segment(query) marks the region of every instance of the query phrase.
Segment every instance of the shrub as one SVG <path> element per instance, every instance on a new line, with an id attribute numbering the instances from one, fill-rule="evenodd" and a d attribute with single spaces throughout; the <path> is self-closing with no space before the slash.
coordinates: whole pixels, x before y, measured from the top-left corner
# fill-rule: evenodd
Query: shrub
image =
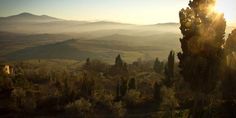
<path id="1" fill-rule="evenodd" d="M 135 106 L 139 104 L 140 102 L 141 104 L 141 92 L 140 92 L 136 90 L 131 90 L 129 91 L 128 91 L 125 97 L 124 98 L 124 99 L 127 104 L 127 105 L 131 106 Z"/>
<path id="2" fill-rule="evenodd" d="M 157 60 L 155 60 L 153 68 L 156 73 L 160 73 L 160 75 L 163 71 L 164 67 L 164 63 L 162 62 L 157 58 L 155 59 Z"/>
<path id="3" fill-rule="evenodd" d="M 66 104 L 65 110 L 69 113 L 76 113 L 74 114 L 78 113 L 78 115 L 82 115 L 80 116 L 85 117 L 91 112 L 92 104 L 87 100 L 83 98 L 80 99 L 68 104 L 67 106 Z"/>
<path id="4" fill-rule="evenodd" d="M 125 116 L 126 112 L 126 108 L 125 110 L 124 106 L 121 101 L 119 102 L 115 102 L 112 107 L 112 110 L 115 116 L 120 118 Z"/>
<path id="5" fill-rule="evenodd" d="M 173 89 L 172 88 L 168 88 L 164 86 L 161 88 L 161 93 L 162 99 L 161 108 L 165 110 L 165 116 L 167 115 L 169 117 L 173 117 L 175 114 L 175 108 L 178 107 L 178 102 L 176 98 L 175 97 L 175 93 Z"/>
<path id="6" fill-rule="evenodd" d="M 32 93 L 28 92 L 21 88 L 17 88 L 13 90 L 11 94 L 11 98 L 13 102 L 12 103 L 13 110 L 18 111 L 25 111 L 29 112 L 34 110 L 35 109 L 37 105 L 35 100 L 33 96 L 32 97 Z M 30 95 L 31 93 L 31 96 L 27 96 L 27 94 Z"/>
<path id="7" fill-rule="evenodd" d="M 153 87 L 154 91 L 153 95 L 154 99 L 154 102 L 155 100 L 158 104 L 158 107 L 161 102 L 162 101 L 161 96 L 161 89 L 162 85 L 160 84 L 161 83 L 155 82 Z"/>
<path id="8" fill-rule="evenodd" d="M 131 78 L 131 80 L 130 78 L 127 84 L 128 91 L 129 90 L 136 89 L 136 79 L 135 78 Z"/>
<path id="9" fill-rule="evenodd" d="M 110 108 L 111 107 L 113 103 L 114 97 L 113 95 L 109 93 L 105 93 L 105 91 L 96 91 L 93 96 L 94 99 L 96 103 L 98 103 L 106 107 Z"/>
<path id="10" fill-rule="evenodd" d="M 119 100 L 121 99 L 126 95 L 127 91 L 127 80 L 126 80 L 123 78 L 121 78 L 118 82 L 116 88 L 116 99 Z"/>
<path id="11" fill-rule="evenodd" d="M 8 78 L 4 78 L 0 76 L 0 92 L 5 93 L 10 93 L 13 88 L 13 84 L 12 80 Z"/>

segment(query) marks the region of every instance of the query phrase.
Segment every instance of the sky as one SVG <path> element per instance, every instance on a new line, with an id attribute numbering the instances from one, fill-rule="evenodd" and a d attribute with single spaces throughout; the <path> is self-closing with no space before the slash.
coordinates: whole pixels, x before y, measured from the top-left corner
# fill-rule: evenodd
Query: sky
<path id="1" fill-rule="evenodd" d="M 139 24 L 152 24 L 170 22 L 179 22 L 178 13 L 181 8 L 186 8 L 188 4 L 189 0 L 0 0 L 0 16 L 4 17 L 17 14 L 24 12 L 28 12 L 33 14 L 42 15 L 47 15 L 68 20 L 96 21 L 110 21 L 126 23 Z M 225 12 L 225 17 L 229 22 L 236 23 L 236 13 L 232 12 L 236 10 L 236 0 L 218 0 L 217 9 L 221 12 Z"/>

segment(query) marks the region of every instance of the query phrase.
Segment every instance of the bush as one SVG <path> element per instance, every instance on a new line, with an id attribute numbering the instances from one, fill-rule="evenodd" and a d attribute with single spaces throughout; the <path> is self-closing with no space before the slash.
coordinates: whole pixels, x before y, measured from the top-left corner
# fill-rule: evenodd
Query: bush
<path id="1" fill-rule="evenodd" d="M 161 92 L 162 100 L 161 107 L 165 112 L 165 116 L 172 117 L 175 115 L 175 110 L 177 106 L 178 108 L 178 102 L 176 98 L 175 97 L 175 93 L 173 89 L 172 88 L 168 88 L 164 86 L 161 88 Z"/>
<path id="2" fill-rule="evenodd" d="M 94 99 L 96 103 L 98 103 L 106 107 L 110 108 L 111 107 L 113 103 L 114 97 L 113 95 L 109 93 L 105 93 L 105 91 L 96 91 L 93 96 Z"/>
<path id="3" fill-rule="evenodd" d="M 27 96 L 27 94 L 32 94 L 28 92 L 21 88 L 17 88 L 13 90 L 11 94 L 11 97 L 13 101 L 12 104 L 13 110 L 18 111 L 25 111 L 29 112 L 34 110 L 35 109 L 37 105 L 35 100 L 33 96 Z"/>
<path id="4" fill-rule="evenodd" d="M 112 110 L 115 116 L 120 118 L 125 116 L 126 112 L 126 108 L 125 110 L 124 106 L 121 101 L 119 102 L 115 102 L 112 107 Z"/>
<path id="5" fill-rule="evenodd" d="M 162 85 L 160 83 L 156 82 L 155 82 L 153 87 L 154 91 L 153 97 L 155 102 L 157 102 L 158 108 L 159 106 L 162 101 L 161 97 L 162 99 L 161 93 L 161 89 Z"/>
<path id="6" fill-rule="evenodd" d="M 131 90 L 129 91 L 128 91 L 125 97 L 124 98 L 124 99 L 127 104 L 127 105 L 131 106 L 135 106 L 139 104 L 140 102 L 141 104 L 141 92 L 140 92 L 136 90 Z"/>
<path id="7" fill-rule="evenodd" d="M 79 113 L 77 114 L 82 116 L 80 117 L 86 117 L 91 112 L 92 104 L 87 100 L 83 98 L 80 99 L 68 104 L 65 108 L 66 112 L 71 113 L 76 113 L 74 114 Z"/>
<path id="8" fill-rule="evenodd" d="M 5 93 L 10 93 L 13 88 L 13 84 L 12 80 L 8 78 L 4 78 L 0 76 L 0 92 Z"/>

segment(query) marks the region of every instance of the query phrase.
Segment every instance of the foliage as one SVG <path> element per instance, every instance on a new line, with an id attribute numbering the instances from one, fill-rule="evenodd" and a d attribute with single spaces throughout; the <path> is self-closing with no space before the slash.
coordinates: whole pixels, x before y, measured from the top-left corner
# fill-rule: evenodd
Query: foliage
<path id="1" fill-rule="evenodd" d="M 92 104 L 87 100 L 83 98 L 80 99 L 66 105 L 65 110 L 69 113 L 79 113 L 77 114 L 81 115 L 81 117 L 86 117 L 91 112 Z"/>
<path id="2" fill-rule="evenodd" d="M 112 105 L 112 110 L 116 117 L 121 118 L 123 118 L 124 117 L 126 113 L 126 108 L 125 110 L 124 106 L 120 100 L 119 102 L 115 102 L 113 106 Z"/>
<path id="3" fill-rule="evenodd" d="M 183 38 L 180 39 L 182 51 L 182 53 L 179 53 L 178 56 L 180 61 L 179 66 L 181 69 L 181 73 L 185 81 L 189 83 L 194 93 L 194 103 L 193 108 L 191 112 L 192 117 L 202 117 L 203 109 L 206 104 L 206 99 L 205 94 L 212 92 L 215 88 L 219 79 L 223 78 L 223 73 L 222 68 L 224 68 L 225 55 L 223 46 L 225 41 L 224 38 L 226 26 L 226 22 L 223 14 L 216 13 L 212 9 L 215 4 L 215 0 L 194 0 L 189 2 L 189 7 L 186 9 L 182 9 L 179 13 L 181 27 L 180 28 L 182 35 L 183 33 Z"/>
<path id="4" fill-rule="evenodd" d="M 210 10 L 215 5 L 215 0 L 206 1 L 202 0 L 194 0 L 189 3 L 190 8 L 182 9 L 179 14 L 180 18 L 181 27 L 180 28 L 184 38 L 180 38 L 182 50 L 183 52 L 178 54 L 180 61 L 180 67 L 182 70 L 181 72 L 184 78 L 193 86 L 193 90 L 204 91 L 206 92 L 211 90 L 214 86 L 216 81 L 220 77 L 220 72 L 217 72 L 221 66 L 219 65 L 224 58 L 222 47 L 224 43 L 224 39 L 226 23 L 223 14 L 218 14 Z"/>
<path id="5" fill-rule="evenodd" d="M 175 52 L 174 51 L 170 51 L 168 58 L 168 61 L 165 67 L 165 75 L 166 77 L 164 82 L 167 87 L 168 85 L 168 87 L 172 86 L 174 79 L 174 74 L 175 70 L 174 72 L 175 66 L 174 68 L 175 64 Z"/>
<path id="6" fill-rule="evenodd" d="M 116 57 L 115 62 L 115 66 L 119 66 L 117 67 L 121 66 L 119 67 L 123 66 L 123 60 L 121 58 L 120 54 Z"/>
<path id="7" fill-rule="evenodd" d="M 168 115 L 166 116 L 171 117 L 175 116 L 175 110 L 177 106 L 178 108 L 178 102 L 176 98 L 175 97 L 175 93 L 172 88 L 168 88 L 164 86 L 161 88 L 161 98 L 162 96 L 161 100 L 162 98 L 161 108 L 165 109 L 166 113 L 165 116 Z"/>
<path id="8" fill-rule="evenodd" d="M 127 105 L 131 106 L 135 106 L 142 102 L 141 95 L 141 93 L 139 91 L 135 90 L 132 90 L 128 91 L 124 98 L 125 101 Z"/>
<path id="9" fill-rule="evenodd" d="M 94 92 L 93 99 L 94 97 L 95 102 L 100 104 L 106 107 L 111 108 L 113 104 L 114 96 L 112 94 L 108 93 L 103 90 L 104 91 L 98 91 Z"/>
<path id="10" fill-rule="evenodd" d="M 235 54 L 236 50 L 235 46 L 236 44 L 236 29 L 234 29 L 231 34 L 229 34 L 227 41 L 226 39 L 225 50 L 226 48 L 225 52 L 227 57 L 227 67 L 230 69 L 236 70 L 236 54 L 235 56 L 236 52 Z"/>
<path id="11" fill-rule="evenodd" d="M 92 94 L 94 90 L 94 83 L 95 85 L 93 78 L 87 77 L 89 76 L 85 73 L 84 72 L 83 77 L 80 82 L 81 83 L 80 88 L 82 96 L 86 97 L 90 97 Z"/>
<path id="12" fill-rule="evenodd" d="M 21 88 L 17 88 L 13 90 L 11 94 L 12 104 L 13 109 L 16 111 L 27 111 L 27 112 L 31 111 L 35 109 L 37 105 L 35 100 L 34 98 L 29 91 L 25 91 L 25 90 Z M 32 96 L 29 96 L 30 95 Z"/>
<path id="13" fill-rule="evenodd" d="M 128 89 L 129 90 L 136 89 L 136 79 L 134 78 L 132 78 L 128 80 L 127 90 Z"/>
<path id="14" fill-rule="evenodd" d="M 116 94 L 117 100 L 119 100 L 123 98 L 125 96 L 127 92 L 127 80 L 126 80 L 123 78 L 121 78 L 118 82 L 116 88 Z"/>
<path id="15" fill-rule="evenodd" d="M 236 46 L 235 48 L 236 42 L 236 29 L 234 29 L 229 35 L 227 41 L 226 39 L 226 44 L 225 48 L 229 51 L 229 53 L 235 52 L 236 50 Z"/>
<path id="16" fill-rule="evenodd" d="M 161 74 L 163 72 L 164 64 L 165 63 L 161 62 L 157 57 L 156 60 L 155 60 L 153 68 L 156 73 L 160 73 Z"/>
<path id="17" fill-rule="evenodd" d="M 236 57 L 235 53 L 236 49 L 235 47 L 236 43 L 236 29 L 234 29 L 231 34 L 229 34 L 227 41 L 226 39 L 225 49 L 225 53 L 227 57 L 227 61 L 226 66 L 227 66 L 225 70 L 225 79 L 222 80 L 221 88 L 222 92 L 222 98 L 224 101 L 225 102 L 221 104 L 222 109 L 221 110 L 222 114 L 226 114 L 221 116 L 228 117 L 236 117 L 235 111 L 236 111 L 235 107 L 236 105 L 235 98 L 236 100 L 236 93 L 235 95 L 236 87 L 235 85 L 236 81 Z"/>
<path id="18" fill-rule="evenodd" d="M 154 95 L 152 96 L 154 96 L 154 100 L 158 102 L 158 107 L 161 102 L 162 102 L 161 91 L 161 87 L 162 87 L 160 83 L 156 82 L 155 82 L 153 87 L 154 91 Z"/>
<path id="19" fill-rule="evenodd" d="M 120 76 L 118 77 L 123 77 L 128 75 L 128 70 L 127 63 L 125 63 L 122 59 L 120 55 L 118 55 L 115 60 L 115 65 L 112 66 L 109 73 L 111 75 Z"/>
<path id="20" fill-rule="evenodd" d="M 6 78 L 0 77 L 0 92 L 5 92 L 10 93 L 13 88 L 13 84 L 12 80 L 11 80 L 8 78 Z"/>
<path id="21" fill-rule="evenodd" d="M 102 62 L 99 60 L 90 60 L 90 58 L 87 58 L 85 63 L 82 67 L 82 69 L 88 71 L 88 72 L 97 73 L 106 73 L 107 69 L 108 69 L 108 65 L 106 63 Z"/>

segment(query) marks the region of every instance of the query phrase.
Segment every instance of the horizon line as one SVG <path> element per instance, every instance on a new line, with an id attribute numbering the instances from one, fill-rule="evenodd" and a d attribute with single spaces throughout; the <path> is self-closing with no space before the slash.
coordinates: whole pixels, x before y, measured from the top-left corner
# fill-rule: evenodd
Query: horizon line
<path id="1" fill-rule="evenodd" d="M 4 16 L 0 16 L 0 18 L 5 18 L 13 16 L 15 16 L 23 14 L 29 14 L 37 16 L 46 16 L 54 18 L 61 20 L 68 21 L 75 21 L 82 22 L 80 21 L 85 22 L 92 22 L 90 23 L 95 22 L 110 22 L 123 24 L 136 25 L 148 25 L 146 26 L 151 25 L 166 24 L 180 24 L 179 22 L 175 22 L 171 21 L 163 22 L 149 23 L 145 24 L 147 23 L 143 24 L 145 23 L 138 23 L 124 22 L 109 20 L 100 19 L 88 20 L 71 19 L 63 18 L 55 17 L 50 15 L 44 14 L 37 14 L 29 12 L 20 12 L 20 13 Z M 227 26 L 236 27 L 236 22 L 232 22 L 226 21 L 227 25 Z"/>

